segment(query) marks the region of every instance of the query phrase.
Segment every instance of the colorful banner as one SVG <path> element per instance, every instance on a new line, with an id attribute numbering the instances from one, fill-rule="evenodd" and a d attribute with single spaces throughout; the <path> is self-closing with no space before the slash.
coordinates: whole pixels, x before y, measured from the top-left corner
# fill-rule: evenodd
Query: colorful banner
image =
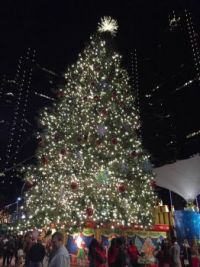
<path id="1" fill-rule="evenodd" d="M 97 239 L 101 242 L 104 247 L 108 248 L 110 243 L 110 240 L 115 237 L 120 236 L 124 238 L 124 239 L 128 241 L 131 239 L 134 241 L 139 250 L 141 249 L 141 245 L 148 239 L 151 240 L 155 247 L 159 246 L 163 239 L 167 238 L 167 233 L 162 231 L 148 231 L 126 230 L 122 231 L 122 230 L 104 229 L 96 229 L 98 230 L 90 229 L 84 229 L 82 233 L 75 233 L 72 237 L 72 235 L 68 236 L 67 243 L 67 247 L 69 251 L 70 254 L 77 254 L 80 249 L 87 249 L 89 245 L 93 238 Z"/>

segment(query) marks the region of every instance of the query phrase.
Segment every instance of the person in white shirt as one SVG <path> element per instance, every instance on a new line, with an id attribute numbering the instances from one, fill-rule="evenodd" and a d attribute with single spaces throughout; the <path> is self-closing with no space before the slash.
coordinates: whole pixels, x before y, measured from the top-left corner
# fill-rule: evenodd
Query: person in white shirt
<path id="1" fill-rule="evenodd" d="M 70 257 L 68 252 L 65 246 L 64 245 L 64 237 L 62 233 L 60 232 L 55 232 L 52 237 L 52 244 L 53 252 L 53 256 L 50 261 L 49 263 L 49 267 L 70 267 Z"/>

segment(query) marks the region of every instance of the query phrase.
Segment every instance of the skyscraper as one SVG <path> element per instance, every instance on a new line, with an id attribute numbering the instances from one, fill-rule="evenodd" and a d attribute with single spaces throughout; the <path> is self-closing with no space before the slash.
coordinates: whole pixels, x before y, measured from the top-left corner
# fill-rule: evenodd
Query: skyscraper
<path id="1" fill-rule="evenodd" d="M 200 110 L 199 106 L 200 92 L 199 80 L 200 76 L 199 38 L 194 20 L 191 13 L 188 10 L 181 9 L 177 10 L 171 10 L 165 22 L 166 26 L 163 32 L 158 45 L 153 50 L 149 60 L 145 61 L 142 75 L 147 78 L 142 84 L 139 93 L 141 115 L 143 123 L 143 136 L 148 150 L 151 151 L 153 161 L 155 165 L 160 165 L 175 161 L 177 159 L 188 157 L 200 151 L 200 125 L 198 117 Z"/>
<path id="2" fill-rule="evenodd" d="M 20 160 L 19 155 L 24 144 L 27 138 L 27 127 L 26 123 L 27 113 L 27 108 L 30 102 L 31 89 L 33 66 L 35 59 L 35 50 L 28 48 L 24 55 L 19 58 L 17 67 L 15 75 L 3 75 L 1 80 L 0 95 L 1 124 L 0 141 L 1 148 L 0 161 L 0 187 L 2 191 L 8 195 L 14 195 L 14 191 L 16 191 L 15 186 L 11 186 L 14 184 L 17 185 L 21 182 L 16 178 L 16 168 Z"/>

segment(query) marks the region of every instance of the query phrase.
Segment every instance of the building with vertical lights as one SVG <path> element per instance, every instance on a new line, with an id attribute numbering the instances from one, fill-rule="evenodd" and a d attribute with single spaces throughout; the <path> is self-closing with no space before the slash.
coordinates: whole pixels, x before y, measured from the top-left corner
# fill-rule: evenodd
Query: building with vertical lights
<path id="1" fill-rule="evenodd" d="M 165 20 L 166 26 L 159 43 L 152 52 L 151 59 L 147 62 L 143 62 L 142 76 L 147 78 L 145 81 L 141 81 L 141 88 L 139 91 L 140 107 L 142 120 L 142 131 L 145 144 L 147 148 L 151 153 L 153 162 L 157 166 L 172 162 L 178 159 L 186 158 L 200 151 L 200 125 L 198 117 L 200 113 L 199 101 L 200 97 L 200 87 L 199 83 L 200 73 L 200 65 L 199 38 L 197 26 L 191 12 L 183 10 L 173 10 L 169 12 L 168 19 Z"/>
<path id="2" fill-rule="evenodd" d="M 7 198 L 6 194 L 14 196 L 16 189 L 14 185 L 18 188 L 21 182 L 16 176 L 16 167 L 21 159 L 20 155 L 27 139 L 28 130 L 27 127 L 27 118 L 28 106 L 30 105 L 32 85 L 32 79 L 33 67 L 35 60 L 35 50 L 28 48 L 24 55 L 19 58 L 17 65 L 16 71 L 14 75 L 4 75 L 1 77 L 0 98 L 1 129 L 0 136 L 1 147 L 0 162 L 0 188 Z M 10 191 L 8 190 L 10 187 Z"/>

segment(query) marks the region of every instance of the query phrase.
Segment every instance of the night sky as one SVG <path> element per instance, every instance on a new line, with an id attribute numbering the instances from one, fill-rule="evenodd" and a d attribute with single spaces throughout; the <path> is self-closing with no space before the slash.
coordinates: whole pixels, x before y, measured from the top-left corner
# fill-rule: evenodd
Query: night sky
<path id="1" fill-rule="evenodd" d="M 97 24 L 102 16 L 111 16 L 118 20 L 119 28 L 116 40 L 119 52 L 123 55 L 123 63 L 130 73 L 131 68 L 130 55 L 137 48 L 140 64 L 139 68 L 141 92 L 155 86 L 158 81 L 167 80 L 167 76 L 163 78 L 163 73 L 158 73 L 160 56 L 156 49 L 165 41 L 168 24 L 168 14 L 174 10 L 182 11 L 186 8 L 191 11 L 199 31 L 200 5 L 199 1 L 150 1 L 146 0 L 112 1 L 78 1 L 74 0 L 68 1 L 8 1 L 0 4 L 0 30 L 1 34 L 0 65 L 0 77 L 6 74 L 6 79 L 15 76 L 19 57 L 25 55 L 28 48 L 36 51 L 36 60 L 33 66 L 33 77 L 28 102 L 26 118 L 30 124 L 25 127 L 16 161 L 10 162 L 9 168 L 33 155 L 36 147 L 35 134 L 37 127 L 36 119 L 40 108 L 47 105 L 51 105 L 52 101 L 42 97 L 36 96 L 34 92 L 54 98 L 54 92 L 64 83 L 63 74 L 68 65 L 76 61 L 78 53 L 82 51 L 91 34 L 96 30 Z M 15 93 L 12 100 L 7 97 L 0 101 L 1 122 L 0 126 L 1 164 L 1 171 L 5 168 L 4 156 L 8 143 L 8 138 L 12 114 L 12 103 L 14 103 Z M 6 182 L 0 184 L 0 206 L 13 202 L 20 193 L 23 183 L 16 175 L 15 171 L 8 171 L 5 176 L 0 178 Z M 145 143 L 150 153 L 154 156 L 156 164 L 161 165 L 175 157 L 176 151 L 167 155 L 163 153 L 158 160 L 159 145 L 156 149 L 154 143 L 148 138 L 151 125 L 145 124 L 144 118 L 143 127 Z M 189 149 L 186 154 L 181 142 L 179 142 L 178 158 L 191 155 L 195 150 Z M 158 190 L 165 202 L 169 201 L 168 191 Z M 56 73 L 55 75 L 41 69 L 41 66 Z M 198 129 L 199 125 L 195 121 L 191 128 Z M 190 109 L 191 102 L 180 109 Z M 180 114 L 177 120 L 183 119 L 184 115 L 179 109 Z M 176 86 L 172 78 L 170 87 Z M 178 205 L 184 201 L 177 197 Z M 170 62 L 166 66 L 167 71 L 170 67 Z M 28 162 L 33 162 L 33 158 Z M 187 98 L 186 94 L 183 99 Z"/>

